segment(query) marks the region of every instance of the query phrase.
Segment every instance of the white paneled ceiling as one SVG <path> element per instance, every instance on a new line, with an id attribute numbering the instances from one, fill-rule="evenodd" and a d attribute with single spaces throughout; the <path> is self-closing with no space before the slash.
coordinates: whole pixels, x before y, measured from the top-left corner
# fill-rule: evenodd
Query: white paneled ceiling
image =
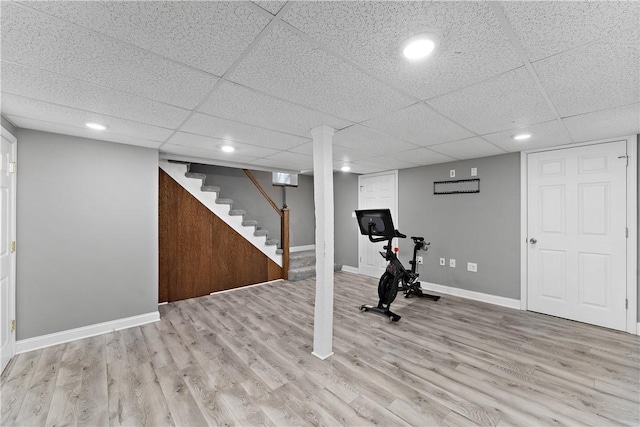
<path id="1" fill-rule="evenodd" d="M 311 128 L 323 124 L 334 128 L 334 168 L 349 164 L 354 173 L 369 173 L 640 133 L 640 2 L 449 2 L 325 1 L 303 2 L 267 1 L 173 1 L 23 2 L 1 1 L 1 111 L 15 126 L 160 149 L 163 155 L 233 166 L 307 171 L 312 168 Z M 405 39 L 422 31 L 439 34 L 439 45 L 431 57 L 419 63 L 403 60 L 399 48 Z M 106 124 L 107 130 L 99 133 L 84 127 L 89 120 Z M 515 142 L 511 136 L 524 129 L 534 136 L 525 142 Z M 233 154 L 220 151 L 224 143 L 235 146 Z"/>

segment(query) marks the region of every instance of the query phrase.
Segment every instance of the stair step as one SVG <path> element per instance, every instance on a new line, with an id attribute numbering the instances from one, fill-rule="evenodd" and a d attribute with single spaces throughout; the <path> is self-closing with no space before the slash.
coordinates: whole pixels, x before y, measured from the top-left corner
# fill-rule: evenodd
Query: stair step
<path id="1" fill-rule="evenodd" d="M 242 223 L 243 226 L 258 226 L 258 221 L 254 220 L 244 220 Z"/>
<path id="2" fill-rule="evenodd" d="M 300 268 L 290 269 L 288 273 L 288 281 L 297 281 L 313 277 L 316 275 L 315 265 L 311 266 L 308 266 Z"/>
<path id="3" fill-rule="evenodd" d="M 226 204 L 231 205 L 233 204 L 233 200 L 231 199 L 221 198 L 217 198 L 215 202 L 217 204 Z"/>
<path id="4" fill-rule="evenodd" d="M 299 268 L 290 269 L 288 273 L 288 280 L 293 282 L 309 278 L 316 276 L 315 264 L 311 266 L 307 266 Z M 334 264 L 334 271 L 339 271 L 343 266 L 338 264 Z"/>
<path id="5" fill-rule="evenodd" d="M 290 268 L 292 269 L 299 268 L 312 265 L 315 265 L 316 258 L 315 255 L 315 249 L 310 251 L 295 252 L 290 254 Z"/>
<path id="6" fill-rule="evenodd" d="M 247 213 L 243 210 L 238 209 L 234 210 L 233 209 L 229 211 L 229 215 L 232 216 L 243 216 Z"/>
<path id="7" fill-rule="evenodd" d="M 203 185 L 200 190 L 204 192 L 214 192 L 218 193 L 220 192 L 220 188 L 216 186 L 207 185 Z"/>
<path id="8" fill-rule="evenodd" d="M 202 180 L 206 179 L 206 174 L 200 173 L 186 172 L 185 175 L 188 178 L 198 179 L 202 179 Z"/>
<path id="9" fill-rule="evenodd" d="M 276 252 L 276 254 L 278 254 L 282 255 L 284 253 L 283 249 L 277 249 Z"/>
<path id="10" fill-rule="evenodd" d="M 265 244 L 269 246 L 276 245 L 276 246 L 280 244 L 279 240 L 275 239 L 267 239 L 265 243 Z"/>
<path id="11" fill-rule="evenodd" d="M 254 231 L 254 236 L 266 236 L 268 235 L 268 231 L 266 230 L 261 230 L 263 229 Z"/>

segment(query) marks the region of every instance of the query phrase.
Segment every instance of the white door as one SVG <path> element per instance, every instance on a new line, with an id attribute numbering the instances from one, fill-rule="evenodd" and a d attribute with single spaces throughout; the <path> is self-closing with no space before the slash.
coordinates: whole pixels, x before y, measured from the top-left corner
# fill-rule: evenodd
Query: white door
<path id="1" fill-rule="evenodd" d="M 0 372 L 4 369 L 15 353 L 15 332 L 12 327 L 12 322 L 14 318 L 15 304 L 15 255 L 12 243 L 15 239 L 15 199 L 16 179 L 12 163 L 15 162 L 16 148 L 15 139 L 2 127 L 0 170 Z"/>
<path id="2" fill-rule="evenodd" d="M 378 174 L 364 175 L 359 176 L 359 198 L 358 203 L 359 209 L 390 209 L 395 227 L 398 228 L 397 189 L 398 175 L 397 171 L 391 171 Z M 386 262 L 378 252 L 383 250 L 384 243 L 373 243 L 369 241 L 367 236 L 360 235 L 359 242 L 359 273 L 374 277 L 378 277 L 382 275 L 386 267 Z"/>
<path id="3" fill-rule="evenodd" d="M 626 141 L 622 141 L 537 153 L 528 155 L 528 309 L 534 311 L 620 330 L 626 329 L 626 174 Z"/>

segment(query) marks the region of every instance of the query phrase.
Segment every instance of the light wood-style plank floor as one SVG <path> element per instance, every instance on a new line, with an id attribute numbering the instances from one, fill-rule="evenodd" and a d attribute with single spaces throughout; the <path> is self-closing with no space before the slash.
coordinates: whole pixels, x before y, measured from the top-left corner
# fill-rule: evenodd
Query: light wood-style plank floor
<path id="1" fill-rule="evenodd" d="M 386 425 L 500 425 L 640 425 L 640 337 L 534 313 L 518 311 L 448 296 L 436 302 L 398 297 L 392 308 L 404 317 L 395 324 L 373 314 L 358 312 L 359 304 L 376 302 L 377 280 L 344 272 L 335 274 L 334 356 L 324 362 L 312 356 L 314 281 L 276 283 L 160 306 L 162 321 L 16 356 L 2 376 L 1 389 L 1 422 L 2 426 L 79 425 L 96 426 L 109 425 L 184 426 L 217 425 Z"/>

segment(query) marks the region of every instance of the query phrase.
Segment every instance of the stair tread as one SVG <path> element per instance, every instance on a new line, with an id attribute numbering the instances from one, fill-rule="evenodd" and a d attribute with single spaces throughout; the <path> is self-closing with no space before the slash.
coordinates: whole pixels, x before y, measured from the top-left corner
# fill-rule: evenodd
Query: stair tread
<path id="1" fill-rule="evenodd" d="M 267 245 L 277 245 L 279 244 L 279 240 L 273 239 L 267 239 L 265 243 Z"/>
<path id="2" fill-rule="evenodd" d="M 254 220 L 246 220 L 242 222 L 243 227 L 244 226 L 258 226 L 258 221 Z"/>
<path id="3" fill-rule="evenodd" d="M 268 231 L 266 230 L 257 230 L 254 232 L 254 236 L 264 236 L 268 235 Z"/>
<path id="4" fill-rule="evenodd" d="M 231 199 L 223 198 L 220 198 L 216 199 L 215 203 L 220 204 L 229 204 L 229 205 L 233 204 L 233 200 Z"/>
<path id="5" fill-rule="evenodd" d="M 201 191 L 206 192 L 220 192 L 220 188 L 216 186 L 204 185 L 202 186 L 201 187 Z"/>
<path id="6" fill-rule="evenodd" d="M 289 272 L 300 272 L 315 271 L 315 265 L 310 265 L 312 266 L 307 266 L 295 268 L 291 268 L 290 267 Z"/>
<path id="7" fill-rule="evenodd" d="M 233 209 L 229 211 L 229 215 L 234 216 L 242 216 L 246 214 L 247 213 L 243 210 L 238 209 L 234 210 Z"/>
<path id="8" fill-rule="evenodd" d="M 187 178 L 202 179 L 206 179 L 206 174 L 200 173 L 186 172 L 185 175 Z"/>
<path id="9" fill-rule="evenodd" d="M 290 259 L 293 258 L 298 258 L 315 257 L 315 250 L 311 250 L 307 251 L 295 252 L 290 253 Z"/>

